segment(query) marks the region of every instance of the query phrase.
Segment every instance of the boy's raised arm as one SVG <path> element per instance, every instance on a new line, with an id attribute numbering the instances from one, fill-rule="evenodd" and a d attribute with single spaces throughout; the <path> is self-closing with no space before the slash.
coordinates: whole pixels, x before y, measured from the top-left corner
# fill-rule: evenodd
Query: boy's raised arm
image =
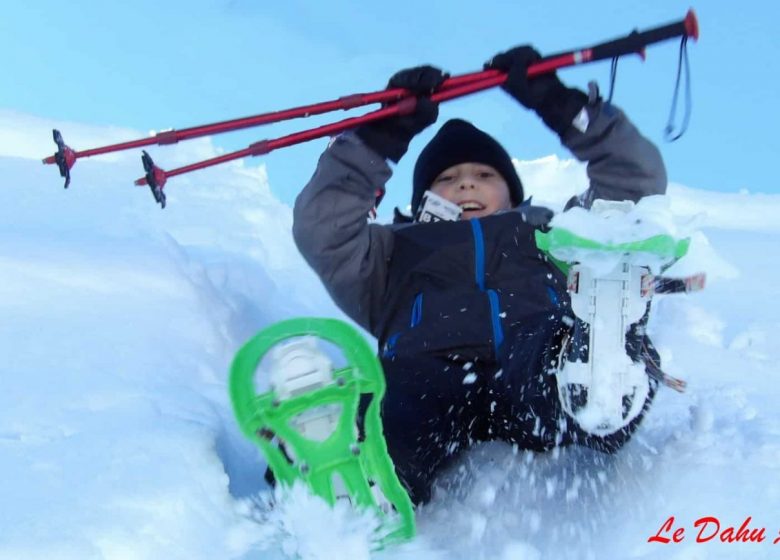
<path id="1" fill-rule="evenodd" d="M 620 109 L 602 102 L 594 92 L 590 97 L 576 88 L 567 88 L 553 72 L 528 79 L 527 68 L 541 57 L 531 46 L 520 46 L 495 56 L 486 66 L 508 72 L 508 78 L 502 88 L 527 108 L 534 110 L 551 130 L 557 133 L 563 142 L 579 160 L 588 162 L 587 171 L 590 182 L 588 190 L 568 204 L 589 207 L 594 199 L 637 201 L 644 196 L 665 193 L 667 182 L 665 167 L 659 152 L 655 145 L 641 135 Z"/>
<path id="2" fill-rule="evenodd" d="M 343 311 L 360 325 L 373 333 L 381 299 L 384 294 L 387 274 L 387 262 L 392 253 L 393 234 L 385 227 L 367 223 L 368 216 L 375 204 L 377 189 L 383 190 L 392 172 L 385 160 L 369 148 L 351 132 L 338 137 L 322 155 L 314 175 L 296 200 L 294 208 L 293 236 L 300 252 L 319 276 L 332 298 Z"/>
<path id="3" fill-rule="evenodd" d="M 368 215 L 374 207 L 379 193 L 383 193 L 391 172 L 386 160 L 397 162 L 405 153 L 413 137 L 436 120 L 439 106 L 426 97 L 446 80 L 446 74 L 437 68 L 425 65 L 399 71 L 390 78 L 388 88 L 405 88 L 419 96 L 413 112 L 365 124 L 337 138 L 321 157 L 314 175 L 295 202 L 293 233 L 298 248 L 311 267 L 315 270 L 337 305 L 355 321 L 376 336 L 387 279 L 388 261 L 392 255 L 393 237 L 388 227 L 367 223 Z"/>
<path id="4" fill-rule="evenodd" d="M 574 204 L 589 207 L 595 199 L 618 200 L 631 200 L 635 202 L 646 196 L 666 193 L 667 183 L 666 170 L 658 148 L 640 133 L 620 109 L 597 99 L 585 106 L 588 116 L 587 129 L 583 132 L 572 126 L 562 136 L 562 141 L 580 161 L 587 161 L 587 172 L 590 182 L 589 188 L 577 198 Z"/>

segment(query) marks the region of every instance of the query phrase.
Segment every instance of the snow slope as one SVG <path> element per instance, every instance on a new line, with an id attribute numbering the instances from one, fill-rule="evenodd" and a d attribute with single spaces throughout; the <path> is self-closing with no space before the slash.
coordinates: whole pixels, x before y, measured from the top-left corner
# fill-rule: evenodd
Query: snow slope
<path id="1" fill-rule="evenodd" d="M 138 132 L 94 128 L 0 111 L 0 456 L 0 559 L 144 559 L 367 558 L 372 520 L 342 508 L 330 512 L 316 500 L 298 491 L 271 510 L 260 456 L 238 433 L 229 408 L 225 381 L 232 354 L 257 330 L 276 320 L 301 315 L 341 316 L 296 252 L 290 236 L 291 209 L 274 199 L 263 167 L 228 165 L 170 181 L 168 209 L 160 212 L 148 191 L 131 185 L 142 170 L 138 153 L 79 161 L 73 170 L 73 186 L 66 193 L 55 169 L 38 161 L 53 150 L 49 130 L 58 125 L 75 148 L 135 137 Z M 658 299 L 651 332 L 671 374 L 688 379 L 687 394 L 662 391 L 641 430 L 627 448 L 613 458 L 576 448 L 543 455 L 519 452 L 502 443 L 482 444 L 442 478 L 440 494 L 419 515 L 419 538 L 413 543 L 374 555 L 383 558 L 616 558 L 770 558 L 780 556 L 780 545 L 771 544 L 780 532 L 780 423 L 776 333 L 780 324 L 775 250 L 780 240 L 780 195 L 718 194 L 672 184 L 670 203 L 676 218 L 696 228 L 691 256 L 677 265 L 679 273 L 706 270 L 710 286 L 701 294 Z M 517 164 L 533 200 L 556 207 L 586 184 L 581 165 L 550 158 Z M 750 527 L 767 529 L 764 543 L 696 543 L 696 519 L 717 516 L 725 528 L 751 518 Z M 171 167 L 218 153 L 207 139 L 152 151 L 160 166 Z M 671 515 L 686 534 L 680 544 L 647 543 Z"/>

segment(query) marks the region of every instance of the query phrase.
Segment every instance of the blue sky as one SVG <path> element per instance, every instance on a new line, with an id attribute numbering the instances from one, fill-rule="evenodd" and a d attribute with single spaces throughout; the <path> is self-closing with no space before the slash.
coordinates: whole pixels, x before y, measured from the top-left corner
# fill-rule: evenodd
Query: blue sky
<path id="1" fill-rule="evenodd" d="M 5 86 L 0 89 L 0 108 L 61 120 L 128 127 L 143 131 L 178 128 L 331 99 L 348 93 L 380 90 L 394 70 L 422 63 L 433 63 L 455 74 L 477 70 L 492 54 L 518 44 L 532 43 L 544 54 L 584 46 L 682 18 L 691 5 L 680 1 L 632 2 L 597 0 L 581 3 L 557 1 L 401 2 L 394 3 L 213 0 L 107 2 L 103 1 L 9 3 L 0 22 L 0 47 L 4 55 Z M 697 6 L 702 38 L 689 46 L 692 73 L 693 111 L 689 132 L 675 144 L 664 143 L 663 132 L 671 103 L 678 53 L 676 41 L 651 47 L 644 63 L 637 57 L 622 58 L 614 100 L 663 151 L 671 180 L 694 187 L 723 191 L 780 192 L 780 181 L 767 163 L 776 161 L 777 99 L 780 47 L 775 28 L 780 16 L 778 3 L 709 1 Z M 551 154 L 569 155 L 537 118 L 497 90 L 443 105 L 439 123 L 454 117 L 467 118 L 498 138 L 514 158 L 531 159 Z M 288 204 L 311 175 L 325 139 L 264 156 L 272 190 Z M 352 114 L 340 112 L 326 118 L 318 117 L 213 138 L 215 143 L 228 151 Z M 436 125 L 417 138 L 389 184 L 388 204 L 405 204 L 409 198 L 411 170 L 417 153 L 436 130 Z M 582 87 L 595 78 L 607 90 L 609 62 L 559 72 L 565 83 Z M 155 161 L 166 168 L 162 154 Z M 60 181 L 52 169 L 53 184 Z"/>

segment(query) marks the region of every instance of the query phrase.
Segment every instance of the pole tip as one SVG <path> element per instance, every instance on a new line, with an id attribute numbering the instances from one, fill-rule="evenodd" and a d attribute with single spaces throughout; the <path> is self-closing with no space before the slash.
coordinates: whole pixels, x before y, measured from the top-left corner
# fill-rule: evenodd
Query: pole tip
<path id="1" fill-rule="evenodd" d="M 691 8 L 686 15 L 684 22 L 684 24 L 687 36 L 693 38 L 696 42 L 699 37 L 699 27 L 697 17 L 694 10 Z"/>

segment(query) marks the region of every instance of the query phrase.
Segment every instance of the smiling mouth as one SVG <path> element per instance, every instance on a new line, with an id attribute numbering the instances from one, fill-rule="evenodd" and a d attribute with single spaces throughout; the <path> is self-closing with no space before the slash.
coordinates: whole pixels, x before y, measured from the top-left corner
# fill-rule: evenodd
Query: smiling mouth
<path id="1" fill-rule="evenodd" d="M 481 211 L 485 209 L 484 205 L 478 202 L 474 201 L 465 201 L 460 203 L 459 204 L 460 208 L 465 212 Z"/>

